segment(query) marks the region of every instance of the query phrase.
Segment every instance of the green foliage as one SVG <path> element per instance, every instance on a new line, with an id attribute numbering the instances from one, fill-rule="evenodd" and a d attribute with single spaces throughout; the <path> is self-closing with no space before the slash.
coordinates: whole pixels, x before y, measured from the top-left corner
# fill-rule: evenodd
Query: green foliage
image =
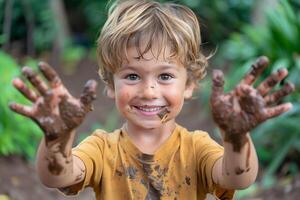
<path id="1" fill-rule="evenodd" d="M 4 155 L 15 154 L 23 156 L 30 159 L 34 157 L 37 148 L 37 144 L 42 135 L 41 131 L 32 121 L 31 123 L 29 119 L 14 113 L 8 107 L 9 103 L 13 101 L 19 103 L 28 105 L 29 103 L 11 84 L 12 79 L 20 75 L 20 71 L 17 64 L 15 60 L 8 55 L 0 51 L 0 72 L 1 76 L 0 83 L 1 86 L 0 91 L 1 94 L 0 103 L 0 155 Z"/>
<path id="2" fill-rule="evenodd" d="M 77 0 L 76 2 L 72 1 L 64 1 L 65 7 L 69 17 L 68 19 L 70 24 L 70 26 L 73 32 L 74 40 L 76 44 L 80 44 L 87 47 L 94 46 L 96 40 L 100 32 L 101 28 L 104 24 L 107 18 L 108 7 L 107 4 L 111 1 L 103 0 L 88 0 L 90 1 L 82 0 Z"/>
<path id="3" fill-rule="evenodd" d="M 196 14 L 200 17 L 200 21 L 202 25 L 202 33 L 204 40 L 214 44 L 227 37 L 229 33 L 235 30 L 239 30 L 241 24 L 250 21 L 250 17 L 253 1 L 241 0 L 226 0 L 222 1 L 216 0 L 177 0 L 176 2 L 186 5 L 194 10 Z M 13 1 L 12 16 L 12 24 L 11 41 L 22 41 L 25 45 L 28 27 L 26 23 L 26 18 L 30 17 L 34 24 L 34 33 L 33 37 L 35 47 L 38 51 L 49 50 L 56 38 L 57 31 L 56 26 L 58 22 L 54 20 L 52 11 L 49 0 L 44 1 L 34 0 L 26 0 L 28 1 Z M 95 41 L 99 34 L 102 27 L 106 20 L 109 6 L 113 1 L 103 0 L 79 0 L 75 1 L 62 1 L 66 10 L 68 18 L 67 20 L 71 29 L 73 38 L 68 38 L 78 44 L 88 47 L 94 46 Z M 3 35 L 0 30 L 0 44 L 4 44 L 7 40 L 7 36 Z M 0 12 L 0 29 L 3 27 L 4 17 L 5 12 Z M 5 11 L 6 1 L 0 0 L 0 10 Z M 24 4 L 21 2 L 25 2 L 30 12 L 26 11 Z M 163 2 L 173 2 L 169 0 L 160 0 Z"/>
<path id="4" fill-rule="evenodd" d="M 69 45 L 64 49 L 63 56 L 63 61 L 64 65 L 63 67 L 63 71 L 65 75 L 72 75 L 76 70 L 77 65 L 79 61 L 89 54 L 88 50 L 87 49 L 82 47 L 83 46 L 75 45 Z"/>
<path id="5" fill-rule="evenodd" d="M 12 15 L 10 41 L 21 41 L 25 42 L 27 35 L 28 25 L 26 21 L 26 17 L 31 20 L 34 25 L 33 36 L 34 43 L 35 47 L 38 51 L 50 49 L 55 38 L 56 31 L 55 28 L 55 22 L 53 19 L 53 14 L 49 6 L 50 6 L 49 0 L 40 1 L 38 0 L 16 1 L 14 0 L 12 2 L 12 7 L 10 11 Z M 9 1 L 0 1 L 0 10 L 3 12 L 0 12 L 0 44 L 7 42 L 8 36 L 4 35 L 2 30 L 4 21 L 5 9 L 6 3 Z"/>
<path id="6" fill-rule="evenodd" d="M 179 0 L 175 1 L 165 0 L 159 0 L 162 2 L 174 2 L 182 4 L 192 8 L 199 17 L 202 27 L 202 33 L 205 40 L 212 43 L 216 43 L 228 36 L 229 33 L 235 30 L 238 30 L 242 23 L 249 22 L 253 1 L 241 0 L 225 0 L 221 1 L 217 0 Z M 88 37 L 90 43 L 94 43 L 99 33 L 101 28 L 105 22 L 107 17 L 107 12 L 110 4 L 115 1 L 99 0 L 92 0 L 88 1 L 82 0 L 77 1 L 64 1 L 68 13 L 72 16 L 69 21 L 74 30 L 86 28 L 83 34 Z M 78 21 L 79 17 L 81 21 Z"/>
<path id="7" fill-rule="evenodd" d="M 300 117 L 300 41 L 300 9 L 295 10 L 291 6 L 290 1 L 282 0 L 274 10 L 267 9 L 265 23 L 259 26 L 246 25 L 242 27 L 242 32 L 232 34 L 231 38 L 223 44 L 219 52 L 219 63 L 226 61 L 233 64 L 229 70 L 230 77 L 226 83 L 226 89 L 231 88 L 235 86 L 249 69 L 251 65 L 258 56 L 265 55 L 269 57 L 272 65 L 263 73 L 261 79 L 265 79 L 270 73 L 281 67 L 286 67 L 289 71 L 289 76 L 281 82 L 281 85 L 288 81 L 293 82 L 297 90 L 283 101 L 292 101 L 294 106 L 293 110 L 277 118 L 269 120 L 257 128 L 252 133 L 253 139 L 258 151 L 260 161 L 263 165 L 267 166 L 263 182 L 269 185 L 272 176 L 283 162 L 289 152 L 293 149 L 300 151 L 299 145 L 300 143 L 300 131 L 299 127 Z"/>
<path id="8" fill-rule="evenodd" d="M 227 0 L 223 1 L 215 0 L 205 0 L 201 1 L 197 1 L 198 3 L 196 7 L 190 5 L 200 17 L 200 22 L 203 26 L 201 27 L 208 32 L 205 35 L 209 41 L 215 43 L 213 44 L 217 44 L 222 40 L 227 37 L 230 33 L 234 31 L 238 31 L 243 23 L 249 23 L 251 19 L 251 12 L 255 1 L 239 0 L 240 1 L 232 0 Z M 185 0 L 183 2 L 189 2 L 191 1 Z"/>
<path id="9" fill-rule="evenodd" d="M 86 53 L 86 51 L 83 47 L 79 46 L 68 46 L 63 53 L 63 61 L 66 62 L 75 62 L 75 63 L 79 61 Z"/>
<path id="10" fill-rule="evenodd" d="M 53 14 L 49 6 L 50 3 L 49 0 L 44 1 L 34 0 L 30 0 L 32 1 L 31 6 L 32 4 L 32 8 L 35 18 L 34 18 L 36 26 L 34 30 L 34 37 L 33 35 L 34 40 L 34 44 L 38 52 L 39 51 L 48 50 L 52 48 L 53 41 L 55 40 L 56 36 L 56 28 L 55 23 L 56 23 L 53 18 Z"/>

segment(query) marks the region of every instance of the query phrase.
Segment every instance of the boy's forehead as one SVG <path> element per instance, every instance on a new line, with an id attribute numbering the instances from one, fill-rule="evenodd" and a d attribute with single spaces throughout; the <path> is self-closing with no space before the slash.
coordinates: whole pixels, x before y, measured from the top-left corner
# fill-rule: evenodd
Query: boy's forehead
<path id="1" fill-rule="evenodd" d="M 127 64 L 128 62 L 146 60 L 154 60 L 158 62 L 165 62 L 171 64 L 176 64 L 178 63 L 178 59 L 176 57 L 172 56 L 170 51 L 168 47 L 164 48 L 158 47 L 158 45 L 153 45 L 149 50 L 145 51 L 145 47 L 143 47 L 131 46 L 126 49 L 126 53 L 127 59 L 124 59 L 124 64 Z"/>

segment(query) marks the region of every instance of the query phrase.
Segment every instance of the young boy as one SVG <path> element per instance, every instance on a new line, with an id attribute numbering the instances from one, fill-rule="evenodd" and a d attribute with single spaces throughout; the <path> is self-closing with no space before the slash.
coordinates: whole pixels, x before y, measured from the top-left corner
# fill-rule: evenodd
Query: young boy
<path id="1" fill-rule="evenodd" d="M 214 71 L 212 94 L 210 103 L 214 119 L 221 131 L 223 140 L 223 148 L 212 140 L 207 133 L 200 131 L 190 132 L 174 121 L 181 110 L 185 99 L 190 99 L 199 81 L 205 76 L 207 63 L 206 58 L 200 53 L 200 31 L 196 15 L 189 9 L 180 5 L 169 3 L 163 4 L 148 0 L 119 1 L 111 10 L 107 21 L 103 28 L 98 41 L 98 52 L 100 63 L 100 74 L 107 87 L 107 95 L 114 100 L 119 111 L 126 121 L 123 127 L 107 134 L 104 130 L 97 130 L 72 150 L 76 126 L 80 125 L 87 113 L 92 110 L 91 102 L 95 99 L 96 81 L 89 81 L 79 99 L 72 97 L 52 68 L 45 63 L 40 63 L 39 68 L 48 81 L 49 85 L 42 81 L 40 77 L 28 67 L 24 67 L 22 71 L 39 93 L 27 88 L 18 77 L 13 82 L 15 87 L 34 103 L 32 107 L 11 103 L 11 109 L 34 120 L 46 134 L 38 148 L 37 163 L 37 170 L 43 184 L 49 187 L 57 188 L 66 194 L 76 194 L 85 187 L 93 187 L 97 199 L 204 199 L 209 192 L 219 199 L 232 199 L 235 189 L 246 188 L 254 182 L 258 171 L 258 163 L 256 153 L 249 134 L 250 130 L 267 119 L 277 116 L 291 109 L 291 103 L 275 105 L 281 98 L 292 92 L 293 84 L 287 84 L 281 89 L 269 95 L 269 91 L 288 74 L 287 69 L 280 69 L 255 88 L 252 85 L 268 64 L 267 58 L 262 57 L 253 65 L 251 70 L 231 93 L 223 93 L 223 76 L 221 71 Z"/>

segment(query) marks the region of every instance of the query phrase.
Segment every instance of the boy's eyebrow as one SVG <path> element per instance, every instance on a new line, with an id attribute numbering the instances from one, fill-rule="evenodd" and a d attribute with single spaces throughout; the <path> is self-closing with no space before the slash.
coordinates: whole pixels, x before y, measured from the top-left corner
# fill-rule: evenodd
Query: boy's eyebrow
<path id="1" fill-rule="evenodd" d="M 177 70 L 177 67 L 175 63 L 173 64 L 165 63 L 167 64 L 160 64 L 155 66 L 164 70 L 167 69 L 173 69 Z M 129 69 L 134 70 L 135 70 L 139 68 L 139 66 L 124 64 L 126 65 L 124 65 L 118 70 L 121 71 Z"/>

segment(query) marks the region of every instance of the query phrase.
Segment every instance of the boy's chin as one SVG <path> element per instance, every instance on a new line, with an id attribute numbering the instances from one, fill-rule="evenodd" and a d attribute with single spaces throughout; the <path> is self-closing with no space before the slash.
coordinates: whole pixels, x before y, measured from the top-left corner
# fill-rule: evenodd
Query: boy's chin
<path id="1" fill-rule="evenodd" d="M 130 125 L 139 129 L 146 129 L 148 130 L 160 128 L 166 124 L 164 123 L 163 123 L 159 120 L 151 121 L 141 120 L 137 122 L 128 121 L 126 122 L 130 124 Z"/>

